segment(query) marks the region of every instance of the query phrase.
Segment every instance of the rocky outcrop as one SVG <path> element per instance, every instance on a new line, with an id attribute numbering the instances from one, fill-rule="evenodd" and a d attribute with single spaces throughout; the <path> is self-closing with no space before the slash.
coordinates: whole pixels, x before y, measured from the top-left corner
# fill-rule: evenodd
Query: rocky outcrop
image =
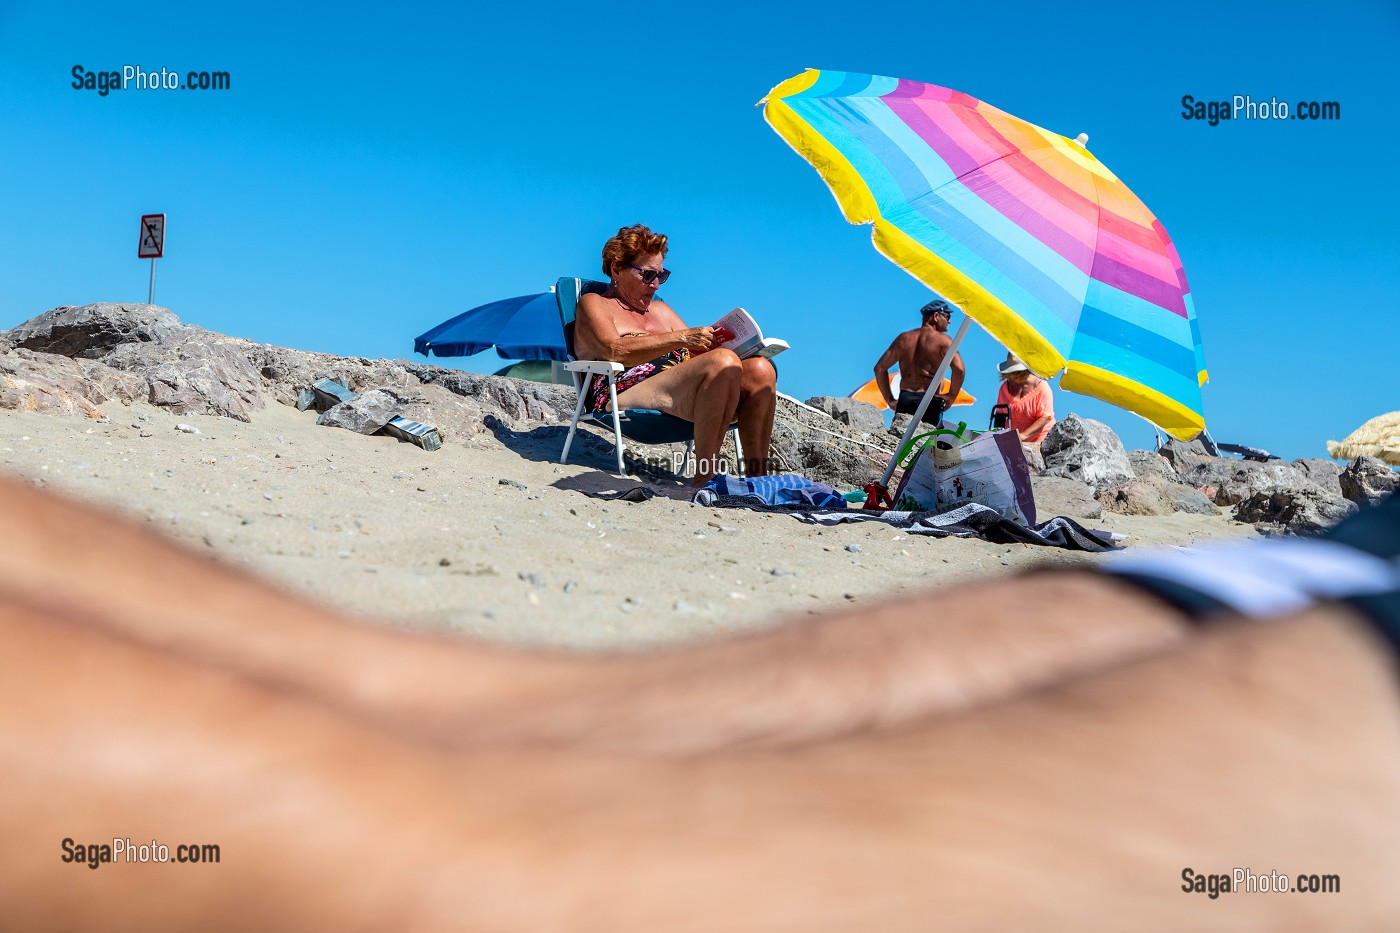
<path id="1" fill-rule="evenodd" d="M 1054 516 L 1063 516 L 1079 519 L 1095 519 L 1101 517 L 1103 509 L 1096 497 L 1094 487 L 1077 481 L 1059 477 L 1033 475 L 1031 480 L 1037 516 L 1042 521 Z"/>
<path id="2" fill-rule="evenodd" d="M 1338 481 L 1343 497 L 1359 505 L 1370 506 L 1400 487 L 1400 476 L 1383 461 L 1373 457 L 1358 457 L 1347 465 L 1339 474 Z"/>
<path id="3" fill-rule="evenodd" d="M 874 405 L 848 397 L 816 396 L 807 400 L 806 404 L 828 414 L 832 419 L 856 430 L 871 433 L 885 431 L 885 426 L 883 412 Z"/>
<path id="4" fill-rule="evenodd" d="M 1315 535 L 1323 532 L 1358 509 L 1355 503 L 1331 495 L 1316 487 L 1308 488 L 1296 488 L 1259 491 L 1242 500 L 1234 510 L 1236 520 L 1253 524 L 1261 533 L 1269 535 Z"/>
<path id="5" fill-rule="evenodd" d="M 1128 452 L 1128 459 L 1135 476 L 1140 479 L 1149 476 L 1159 476 L 1175 482 L 1181 482 L 1180 475 L 1169 459 L 1157 452 L 1137 449 Z"/>
<path id="6" fill-rule="evenodd" d="M 1333 496 L 1342 496 L 1343 492 L 1338 478 L 1341 471 L 1340 467 L 1333 461 L 1321 458 L 1301 458 L 1293 461 L 1291 465 L 1315 484 Z"/>
<path id="7" fill-rule="evenodd" d="M 460 396 L 443 387 L 434 385 L 423 385 L 414 389 L 395 393 L 399 398 L 401 406 L 398 414 L 407 419 L 431 425 L 436 429 L 444 442 L 465 442 L 490 433 L 487 421 L 488 416 L 499 416 L 498 412 L 486 408 L 474 400 Z"/>
<path id="8" fill-rule="evenodd" d="M 92 385 L 128 386 L 123 377 L 94 368 L 102 365 L 145 381 L 144 400 L 180 414 L 214 414 L 249 421 L 251 412 L 263 406 L 259 377 L 246 358 L 228 345 L 228 338 L 203 329 L 182 324 L 172 312 L 159 306 L 101 303 L 80 307 L 59 307 L 0 335 L 0 346 L 32 352 L 31 366 L 43 366 L 58 376 L 65 370 L 61 358 L 87 365 L 86 373 Z M 96 406 L 107 399 L 89 391 L 82 396 L 88 405 Z"/>
<path id="9" fill-rule="evenodd" d="M 429 424 L 442 425 L 444 437 L 471 438 L 487 432 L 487 418 L 495 417 L 508 429 L 523 422 L 564 423 L 571 416 L 575 400 L 572 386 L 537 384 L 514 379 L 476 375 L 419 363 L 344 357 L 259 344 L 185 324 L 170 310 L 152 305 L 101 303 L 87 306 L 56 308 L 0 335 L 0 408 L 101 416 L 98 406 L 110 400 L 143 401 L 183 414 L 212 414 L 246 421 L 270 398 L 288 405 L 295 405 L 299 392 L 327 377 L 363 395 L 377 389 L 392 391 L 403 407 L 397 414 Z"/>
<path id="10" fill-rule="evenodd" d="M 1234 474 L 1219 486 L 1215 498 L 1215 504 L 1225 506 L 1236 505 L 1260 492 L 1287 492 L 1306 491 L 1326 498 L 1330 494 L 1314 483 L 1301 471 L 1287 463 L 1275 460 L 1267 462 L 1236 461 Z"/>
<path id="11" fill-rule="evenodd" d="M 858 489 L 868 483 L 879 479 L 898 441 L 884 432 L 883 427 L 870 433 L 844 424 L 823 413 L 800 406 L 780 397 L 778 401 L 772 444 L 773 468 L 779 472 L 796 472 L 843 490 Z"/>
<path id="12" fill-rule="evenodd" d="M 264 407 L 259 376 L 246 358 L 224 343 L 202 336 L 208 332 L 193 329 L 177 338 L 158 343 L 132 343 L 113 348 L 100 359 L 107 366 L 143 377 L 148 385 L 148 402 L 180 414 L 205 414 L 229 417 L 245 422 L 250 421 L 252 412 Z"/>
<path id="13" fill-rule="evenodd" d="M 85 306 L 64 306 L 50 310 L 0 335 L 0 348 L 19 348 L 65 357 L 98 360 L 117 347 L 133 343 L 166 343 L 186 328 L 173 312 L 159 306 L 140 304 L 97 303 Z"/>
<path id="14" fill-rule="evenodd" d="M 1169 463 L 1178 474 L 1186 474 L 1206 460 L 1215 459 L 1207 451 L 1203 443 L 1199 439 L 1186 442 L 1168 438 L 1161 446 L 1158 454 Z"/>
<path id="15" fill-rule="evenodd" d="M 1111 429 L 1103 423 L 1071 414 L 1055 423 L 1041 445 L 1045 465 L 1044 474 L 1075 480 L 1097 488 L 1105 488 L 1121 484 L 1134 478 L 1135 474 L 1121 441 Z"/>
<path id="16" fill-rule="evenodd" d="M 497 409 L 510 419 L 555 423 L 566 423 L 571 419 L 577 398 L 571 385 L 553 385 L 503 377 L 479 375 L 422 364 L 402 362 L 403 370 L 424 385 L 438 385 L 462 397 L 471 399 L 486 408 Z"/>
<path id="17" fill-rule="evenodd" d="M 97 406 L 111 399 L 128 403 L 147 398 L 147 386 L 142 379 L 86 359 L 71 359 L 26 349 L 12 349 L 0 354 L 0 408 L 54 414 L 79 414 L 95 419 L 103 417 Z"/>
<path id="18" fill-rule="evenodd" d="M 406 370 L 403 362 L 338 356 L 255 343 L 238 338 L 226 338 L 229 344 L 248 360 L 261 377 L 263 393 L 284 404 L 294 405 L 299 391 L 323 379 L 330 379 L 358 393 L 374 388 L 387 388 L 395 391 L 415 389 L 422 382 Z"/>
<path id="19" fill-rule="evenodd" d="M 1217 514 L 1218 510 L 1205 495 L 1195 488 L 1174 481 L 1161 474 L 1146 473 L 1126 483 L 1103 489 L 1098 492 L 1098 499 L 1105 511 L 1133 515 L 1167 515 L 1178 512 L 1208 515 Z"/>

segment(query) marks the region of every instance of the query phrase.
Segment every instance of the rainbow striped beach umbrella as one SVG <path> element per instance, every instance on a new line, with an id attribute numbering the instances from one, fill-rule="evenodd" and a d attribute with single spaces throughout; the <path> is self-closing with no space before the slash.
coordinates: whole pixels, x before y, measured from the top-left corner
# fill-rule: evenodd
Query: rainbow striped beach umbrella
<path id="1" fill-rule="evenodd" d="M 881 253 L 966 312 L 1038 374 L 1048 378 L 1063 370 L 1060 385 L 1133 411 L 1179 439 L 1191 439 L 1204 429 L 1200 388 L 1206 379 L 1196 314 L 1177 252 L 1161 223 L 1131 191 L 1084 147 L 1087 137 L 1072 140 L 1028 123 L 958 91 L 903 79 L 811 69 L 776 86 L 763 101 L 766 121 L 824 178 L 851 224 L 873 224 L 872 240 Z"/>

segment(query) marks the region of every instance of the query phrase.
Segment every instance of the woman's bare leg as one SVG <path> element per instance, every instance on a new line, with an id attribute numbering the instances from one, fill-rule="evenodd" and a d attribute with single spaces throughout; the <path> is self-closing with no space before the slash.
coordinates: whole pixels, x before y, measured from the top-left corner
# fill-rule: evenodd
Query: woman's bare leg
<path id="1" fill-rule="evenodd" d="M 662 372 L 619 394 L 617 403 L 624 408 L 655 408 L 695 423 L 696 486 L 702 485 L 717 473 L 718 457 L 724 436 L 735 417 L 740 398 L 742 367 L 738 358 L 731 350 L 711 350 Z"/>
<path id="2" fill-rule="evenodd" d="M 766 475 L 769 471 L 771 437 L 776 403 L 776 371 L 771 361 L 761 358 L 751 358 L 742 361 L 742 372 L 740 396 L 737 412 L 740 439 L 745 453 L 745 476 Z"/>

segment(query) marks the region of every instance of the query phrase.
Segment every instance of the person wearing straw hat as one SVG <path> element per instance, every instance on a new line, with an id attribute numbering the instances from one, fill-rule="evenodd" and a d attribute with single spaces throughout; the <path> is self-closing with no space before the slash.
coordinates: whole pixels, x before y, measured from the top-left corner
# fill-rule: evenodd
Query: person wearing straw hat
<path id="1" fill-rule="evenodd" d="M 999 387 L 996 405 L 1006 405 L 1010 412 L 1009 427 L 1017 432 L 1023 443 L 1037 445 L 1045 438 L 1055 421 L 1052 393 L 1048 382 L 1032 373 L 1020 359 L 1009 353 L 1006 360 L 997 366 L 1004 383 Z"/>

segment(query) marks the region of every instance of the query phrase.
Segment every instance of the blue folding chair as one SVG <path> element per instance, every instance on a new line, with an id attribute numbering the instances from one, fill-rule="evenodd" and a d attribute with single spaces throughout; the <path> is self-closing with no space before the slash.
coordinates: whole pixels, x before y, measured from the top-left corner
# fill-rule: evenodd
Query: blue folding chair
<path id="1" fill-rule="evenodd" d="M 608 284 L 574 277 L 562 277 L 557 282 L 555 290 L 568 360 L 565 367 L 572 375 L 577 397 L 576 407 L 560 460 L 561 464 L 566 463 L 580 421 L 588 420 L 600 426 L 610 426 L 614 435 L 618 474 L 625 473 L 623 457 L 623 436 L 641 444 L 687 443 L 685 464 L 690 464 L 694 445 L 694 426 L 692 422 L 654 409 L 618 409 L 615 378 L 625 368 L 615 361 L 577 360 L 574 347 L 574 334 L 577 304 L 580 297 L 587 293 L 603 294 Z M 611 411 L 600 414 L 584 411 L 588 384 L 595 373 L 607 377 Z M 737 430 L 731 427 L 730 432 L 736 452 L 736 472 L 741 476 L 743 456 Z"/>

